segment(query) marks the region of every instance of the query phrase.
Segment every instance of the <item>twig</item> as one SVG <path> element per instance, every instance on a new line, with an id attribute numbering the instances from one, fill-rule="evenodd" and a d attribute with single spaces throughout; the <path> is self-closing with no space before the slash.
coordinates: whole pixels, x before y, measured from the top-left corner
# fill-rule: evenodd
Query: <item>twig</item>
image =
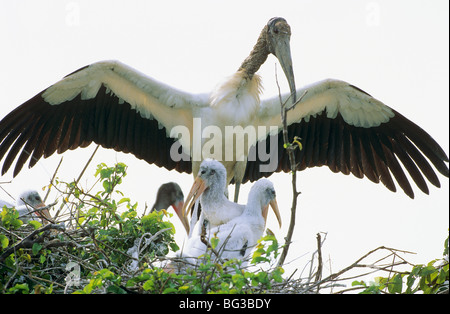
<path id="1" fill-rule="evenodd" d="M 311 260 L 305 265 L 303 270 L 302 273 L 309 263 L 310 267 L 309 274 L 307 281 L 307 284 L 311 284 L 309 283 L 313 282 L 313 277 L 316 277 L 317 273 L 317 272 L 314 267 L 314 262 L 316 254 L 319 254 L 319 250 L 321 250 L 321 248 L 326 239 L 327 235 L 327 233 L 324 233 L 324 237 L 322 241 L 322 239 L 320 239 L 320 245 L 318 242 L 318 249 L 314 251 L 311 255 Z M 315 280 L 315 282 L 318 282 L 318 280 Z"/>
<path id="2" fill-rule="evenodd" d="M 285 245 L 279 259 L 278 266 L 282 266 L 287 256 L 288 252 L 291 242 L 295 225 L 297 204 L 297 199 L 300 193 L 297 190 L 296 181 L 297 181 L 295 156 L 294 153 L 295 146 L 290 145 L 288 137 L 287 122 L 287 111 L 293 108 L 293 106 L 299 103 L 305 94 L 289 109 L 286 108 L 286 103 L 287 101 L 283 103 L 281 96 L 281 91 L 278 80 L 276 68 L 275 66 L 275 76 L 278 89 L 281 108 L 281 116 L 283 128 L 283 138 L 284 146 L 287 150 L 290 164 L 290 168 L 292 172 L 292 191 L 293 195 L 291 209 L 291 215 L 289 227 L 287 235 L 285 238 Z M 291 96 L 287 99 L 290 100 Z"/>
<path id="3" fill-rule="evenodd" d="M 215 255 L 217 260 L 221 263 L 223 263 L 223 261 L 221 258 L 222 253 L 224 250 L 227 243 L 231 237 L 231 233 L 233 232 L 236 225 L 235 224 L 219 249 L 219 252 L 218 252 L 212 247 L 210 243 L 206 237 L 206 227 L 202 228 L 202 232 L 200 236 L 201 242 L 206 245 L 207 249 L 210 249 L 213 254 Z"/>
<path id="4" fill-rule="evenodd" d="M 56 202 L 54 202 L 50 204 L 43 207 L 36 208 L 30 204 L 24 199 L 21 200 L 27 205 L 27 206 L 32 208 L 34 210 L 28 211 L 29 212 L 17 217 L 19 218 L 27 216 L 35 212 L 39 212 L 43 210 L 48 209 L 52 207 L 58 203 Z M 39 218 L 51 223 L 53 223 L 52 219 L 49 219 L 43 215 L 40 217 Z"/>
<path id="5" fill-rule="evenodd" d="M 78 184 L 87 168 L 94 157 L 100 146 L 101 145 L 97 145 L 97 146 L 94 151 L 91 155 L 81 172 L 78 177 L 76 181 L 76 184 Z"/>
<path id="6" fill-rule="evenodd" d="M 413 254 L 415 253 L 390 248 L 382 246 L 370 251 L 361 257 L 350 265 L 341 270 L 336 273 L 330 275 L 324 279 L 313 284 L 307 287 L 306 292 L 310 291 L 320 285 L 327 282 L 336 282 L 336 279 L 343 274 L 354 268 L 370 268 L 378 270 L 388 271 L 387 269 L 391 267 L 390 264 L 384 267 L 377 266 L 372 264 L 373 265 L 360 264 L 362 260 L 363 260 L 377 251 L 382 250 L 387 250 L 395 254 L 397 252 L 408 253 Z M 394 265 L 395 266 L 401 265 L 407 263 L 405 260 Z"/>
<path id="7" fill-rule="evenodd" d="M 11 181 L 7 182 L 0 182 L 0 190 L 1 189 L 13 200 L 15 201 L 15 198 L 1 186 L 1 184 L 9 183 L 13 182 Z"/>
<path id="8" fill-rule="evenodd" d="M 79 185 L 78 184 L 86 170 L 89 165 L 93 159 L 100 146 L 101 145 L 97 145 L 90 157 L 83 168 L 76 181 L 75 180 L 75 185 Z M 64 208 L 65 202 L 63 201 L 60 207 L 54 217 L 56 219 L 59 215 L 63 208 Z M 74 188 L 75 187 L 71 187 L 69 190 L 68 194 L 70 195 L 72 192 Z M 77 214 L 77 216 L 77 221 L 79 218 Z M 74 216 L 72 215 L 71 215 L 72 217 Z M 59 169 L 59 164 L 58 167 Z"/>
<path id="9" fill-rule="evenodd" d="M 138 259 L 140 262 L 141 258 L 139 258 L 140 253 L 143 251 L 161 234 L 172 229 L 170 226 L 169 228 L 161 229 L 158 231 L 153 235 L 150 233 L 144 233 L 141 237 L 139 241 L 138 248 L 137 246 L 138 252 Z M 150 238 L 149 239 L 145 239 L 145 243 L 141 250 L 141 245 L 142 241 L 146 236 L 150 236 Z"/>
<path id="10" fill-rule="evenodd" d="M 0 256 L 0 262 L 2 262 L 10 255 L 16 251 L 21 248 L 30 248 L 32 247 L 34 243 L 38 243 L 42 242 L 44 237 L 45 237 L 45 234 L 35 239 L 35 236 L 41 233 L 42 232 L 52 229 L 59 230 L 63 230 L 64 228 L 63 226 L 54 224 L 48 224 L 34 231 L 27 236 L 18 243 L 12 247 L 8 249 L 1 255 Z"/>
<path id="11" fill-rule="evenodd" d="M 49 187 L 45 196 L 43 200 L 44 204 L 45 203 L 50 193 L 51 187 L 52 186 L 55 179 L 57 173 L 61 165 L 63 160 L 63 156 L 61 156 L 61 158 L 58 164 L 50 181 L 49 186 Z"/>
<path id="12" fill-rule="evenodd" d="M 320 280 L 322 276 L 322 266 L 323 268 L 322 262 L 321 241 L 321 237 L 320 233 L 317 233 L 317 237 L 318 257 L 318 268 L 316 273 L 315 280 L 316 282 L 320 281 Z M 319 290 L 319 286 L 317 286 L 317 293 Z"/>

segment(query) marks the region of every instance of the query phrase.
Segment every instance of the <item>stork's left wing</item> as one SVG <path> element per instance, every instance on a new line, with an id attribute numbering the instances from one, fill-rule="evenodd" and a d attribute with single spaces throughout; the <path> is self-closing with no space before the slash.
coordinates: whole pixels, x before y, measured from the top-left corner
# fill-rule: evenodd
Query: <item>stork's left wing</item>
<path id="1" fill-rule="evenodd" d="M 391 173 L 404 191 L 409 197 L 414 198 L 414 192 L 402 168 L 402 164 L 418 187 L 427 195 L 429 191 L 424 177 L 435 186 L 440 187 L 439 179 L 429 162 L 444 176 L 449 177 L 448 157 L 436 141 L 424 130 L 408 119 L 360 89 L 343 81 L 325 80 L 306 87 L 297 91 L 297 99 L 304 96 L 300 103 L 287 113 L 287 118 L 289 141 L 293 141 L 295 136 L 299 137 L 303 150 L 296 149 L 295 154 L 298 171 L 306 168 L 326 165 L 334 172 L 351 173 L 359 178 L 367 177 L 375 183 L 382 182 L 390 191 L 397 191 Z M 266 152 L 270 151 L 270 136 L 276 136 L 278 143 L 276 155 L 277 159 L 277 171 L 290 172 L 290 165 L 286 151 L 283 147 L 283 139 L 281 130 L 280 105 L 279 96 L 262 102 L 256 125 L 277 126 L 277 133 L 268 135 L 265 141 L 258 142 L 255 148 L 259 151 L 259 145 L 266 145 Z M 243 182 L 252 181 L 268 176 L 273 172 L 260 172 L 260 165 L 270 162 L 263 162 L 257 158 L 253 161 L 249 158 Z M 288 98 L 285 94 L 283 101 Z"/>
<path id="2" fill-rule="evenodd" d="M 18 107 L 0 121 L 0 161 L 7 153 L 2 170 L 2 175 L 9 169 L 17 155 L 14 176 L 18 174 L 26 161 L 31 157 L 30 168 L 43 156 L 48 157 L 55 152 L 62 153 L 67 150 L 86 146 L 93 142 L 115 150 L 133 154 L 137 157 L 159 166 L 183 172 L 191 173 L 191 161 L 175 160 L 170 155 L 172 144 L 177 140 L 169 136 L 173 126 L 182 125 L 192 132 L 192 117 L 195 110 L 209 104 L 208 95 L 186 93 L 155 80 L 117 61 L 105 61 L 95 63 L 80 69 L 67 76 Z M 180 141 L 185 153 L 190 150 L 189 144 Z"/>

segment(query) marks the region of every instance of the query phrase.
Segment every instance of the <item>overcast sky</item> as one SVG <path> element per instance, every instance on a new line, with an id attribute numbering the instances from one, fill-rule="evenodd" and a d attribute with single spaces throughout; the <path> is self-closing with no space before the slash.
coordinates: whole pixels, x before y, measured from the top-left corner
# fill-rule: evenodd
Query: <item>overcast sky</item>
<path id="1" fill-rule="evenodd" d="M 419 1 L 282 1 L 55 1 L 23 1 L 2 1 L 0 5 L 0 95 L 0 118 L 73 70 L 100 60 L 117 59 L 167 84 L 189 92 L 207 92 L 225 77 L 233 73 L 251 50 L 262 28 L 272 16 L 283 16 L 292 28 L 291 46 L 297 87 L 327 78 L 334 78 L 347 81 L 366 91 L 412 120 L 432 135 L 448 154 L 449 150 L 449 5 L 447 0 Z M 329 232 L 323 252 L 334 272 L 348 265 L 364 254 L 380 245 L 416 252 L 407 258 L 416 263 L 424 263 L 441 256 L 449 225 L 449 180 L 439 174 L 442 189 L 430 185 L 430 196 L 425 196 L 415 187 L 416 198 L 412 201 L 402 192 L 392 193 L 381 185 L 331 172 L 327 167 L 302 171 L 297 178 L 300 194 L 294 242 L 287 260 L 295 260 L 289 267 L 302 269 L 316 245 L 316 232 Z M 117 161 L 125 162 L 129 166 L 128 175 L 120 190 L 143 206 L 145 202 L 152 206 L 158 185 L 170 181 L 179 182 L 186 196 L 193 181 L 192 175 L 183 175 L 150 165 L 133 157 L 110 150 L 100 150 L 83 180 L 84 185 L 92 184 L 96 163 L 105 162 L 110 165 Z M 25 169 L 10 183 L 2 184 L 3 188 L 16 196 L 24 187 L 40 189 L 48 183 L 61 156 L 55 155 L 39 162 L 32 170 Z M 274 215 L 270 216 L 269 226 L 281 242 L 288 228 L 291 201 L 290 174 L 278 174 L 269 177 L 275 184 L 279 206 L 283 216 L 283 229 L 278 229 Z M 94 149 L 94 145 L 65 154 L 59 177 L 68 181 L 77 176 Z M 265 88 L 263 98 L 278 94 L 274 74 L 276 58 L 270 57 L 260 70 Z M 185 233 L 174 215 L 173 221 L 177 228 L 177 241 L 181 244 Z M 240 202 L 245 203 L 251 184 L 245 184 L 241 191 Z M 279 81 L 284 92 L 289 90 L 283 76 Z M 9 181 L 13 178 L 9 172 L 0 181 Z M 0 198 L 7 199 L 6 194 L 0 190 Z"/>

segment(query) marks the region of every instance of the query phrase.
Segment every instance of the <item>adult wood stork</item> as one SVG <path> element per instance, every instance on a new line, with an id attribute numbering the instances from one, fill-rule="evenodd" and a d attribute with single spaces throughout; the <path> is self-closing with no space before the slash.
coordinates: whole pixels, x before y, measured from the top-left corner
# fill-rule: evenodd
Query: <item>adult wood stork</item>
<path id="1" fill-rule="evenodd" d="M 28 190 L 21 193 L 18 198 L 14 204 L 4 200 L 0 200 L 0 209 L 4 206 L 11 208 L 15 207 L 19 214 L 19 219 L 25 222 L 39 218 L 45 223 L 51 218 L 48 208 L 40 209 L 46 207 L 38 192 L 34 190 Z"/>
<path id="2" fill-rule="evenodd" d="M 43 156 L 48 157 L 56 151 L 62 153 L 68 149 L 87 146 L 93 141 L 105 147 L 132 154 L 151 163 L 182 172 L 197 172 L 203 156 L 202 151 L 207 140 L 200 137 L 208 127 L 216 127 L 223 132 L 227 126 L 247 126 L 258 111 L 260 102 L 261 80 L 255 73 L 271 53 L 277 57 L 288 79 L 291 91 L 295 95 L 295 86 L 290 51 L 290 27 L 284 19 L 273 17 L 263 29 L 254 48 L 241 65 L 236 73 L 210 93 L 197 95 L 182 92 L 148 77 L 116 61 L 99 62 L 79 69 L 37 95 L 6 116 L 0 123 L 0 160 L 10 148 L 2 169 L 3 174 L 9 169 L 15 157 L 19 155 L 14 171 L 14 176 L 18 174 L 26 161 L 31 155 L 30 168 Z M 226 139 L 215 137 L 212 145 L 216 147 L 215 157 L 223 161 L 229 175 L 228 182 L 234 177 L 236 182 L 240 183 L 245 171 L 245 151 L 235 157 L 232 149 L 221 149 Z M 186 131 L 174 146 L 179 135 L 175 130 Z M 225 151 L 231 151 L 231 156 L 225 156 Z"/>
<path id="3" fill-rule="evenodd" d="M 281 97 L 284 102 L 292 94 L 291 101 L 307 92 L 299 104 L 287 114 L 289 139 L 299 136 L 305 149 L 295 152 L 298 169 L 327 165 L 333 172 L 350 173 L 359 178 L 367 177 L 375 183 L 382 182 L 390 191 L 396 191 L 395 179 L 409 197 L 414 198 L 413 189 L 403 169 L 402 164 L 422 192 L 429 193 L 425 178 L 439 188 L 440 182 L 431 164 L 442 174 L 448 178 L 447 155 L 428 133 L 402 115 L 353 85 L 339 80 L 325 80 L 298 90 L 294 94 L 295 86 L 290 51 L 290 27 L 283 18 L 273 18 L 264 27 L 252 51 L 233 75 L 208 94 L 192 94 L 175 89 L 144 75 L 117 61 L 98 62 L 77 70 L 35 96 L 8 114 L 0 123 L 0 160 L 5 157 L 1 174 L 9 170 L 17 156 L 13 174 L 17 175 L 30 157 L 29 167 L 33 167 L 42 156 L 47 157 L 54 153 L 87 146 L 92 142 L 127 153 L 167 169 L 196 174 L 203 158 L 213 157 L 222 161 L 228 173 L 227 182 L 235 181 L 236 185 L 268 176 L 275 172 L 291 170 L 283 144 L 281 132 L 280 101 L 278 96 L 260 101 L 261 79 L 256 73 L 271 52 L 277 57 L 287 77 L 292 92 Z M 244 146 L 240 151 L 235 144 L 243 142 Z"/>
<path id="4" fill-rule="evenodd" d="M 177 183 L 173 182 L 170 182 L 163 184 L 159 187 L 154 205 L 152 206 L 152 210 L 157 210 L 168 209 L 171 205 L 175 211 L 175 212 L 188 232 L 189 232 L 189 224 L 187 219 L 181 214 L 184 203 L 184 195 L 180 187 Z"/>

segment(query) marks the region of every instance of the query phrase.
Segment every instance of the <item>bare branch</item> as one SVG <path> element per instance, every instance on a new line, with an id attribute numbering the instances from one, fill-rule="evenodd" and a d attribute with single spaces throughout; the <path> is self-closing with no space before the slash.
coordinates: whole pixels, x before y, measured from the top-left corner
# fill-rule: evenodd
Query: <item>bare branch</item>
<path id="1" fill-rule="evenodd" d="M 10 248 L 4 251 L 2 255 L 0 255 L 0 263 L 4 261 L 8 256 L 12 254 L 16 251 L 21 248 L 30 248 L 32 247 L 34 243 L 39 243 L 43 242 L 45 236 L 46 236 L 45 232 L 43 235 L 38 235 L 42 232 L 47 231 L 52 229 L 57 230 L 64 230 L 64 227 L 60 225 L 52 224 L 48 224 L 36 230 L 35 230 L 26 237 L 16 244 Z"/>
<path id="2" fill-rule="evenodd" d="M 279 84 L 277 75 L 276 66 L 275 67 L 275 76 L 278 89 L 279 93 L 280 104 L 281 110 L 281 116 L 283 128 L 283 137 L 284 147 L 286 147 L 289 159 L 290 164 L 290 168 L 292 172 L 292 190 L 293 196 L 291 208 L 291 215 L 290 222 L 287 235 L 285 238 L 285 245 L 283 249 L 278 262 L 278 266 L 282 266 L 287 256 L 292 239 L 293 234 L 295 225 L 297 205 L 297 199 L 300 193 L 297 190 L 296 182 L 297 180 L 296 169 L 296 165 L 294 151 L 295 147 L 291 146 L 288 139 L 287 120 L 287 111 L 290 110 L 286 108 L 286 101 L 284 104 L 282 101 L 281 94 L 281 90 Z"/>

